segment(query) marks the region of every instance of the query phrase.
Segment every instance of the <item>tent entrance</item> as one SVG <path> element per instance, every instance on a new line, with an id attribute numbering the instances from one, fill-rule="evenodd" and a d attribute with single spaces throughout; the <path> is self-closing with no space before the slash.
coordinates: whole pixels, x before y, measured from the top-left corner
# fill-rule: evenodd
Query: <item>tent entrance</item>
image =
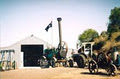
<path id="1" fill-rule="evenodd" d="M 34 67 L 39 66 L 38 61 L 39 60 L 42 55 L 43 57 L 43 47 L 44 49 L 43 45 L 21 45 L 21 50 L 23 53 L 23 60 L 24 64 L 23 62 L 24 67 Z"/>

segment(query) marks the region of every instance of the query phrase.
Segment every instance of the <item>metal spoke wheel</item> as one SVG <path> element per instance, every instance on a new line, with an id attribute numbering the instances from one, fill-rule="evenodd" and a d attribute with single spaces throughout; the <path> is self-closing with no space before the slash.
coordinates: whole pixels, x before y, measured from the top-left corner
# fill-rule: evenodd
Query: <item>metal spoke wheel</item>
<path id="1" fill-rule="evenodd" d="M 117 69 L 115 65 L 114 64 L 110 64 L 108 69 L 107 70 L 108 75 L 110 75 L 115 76 L 117 71 Z"/>
<path id="2" fill-rule="evenodd" d="M 62 63 L 64 67 L 69 67 L 69 59 L 68 61 L 67 59 L 62 62 Z"/>
<path id="3" fill-rule="evenodd" d="M 88 67 L 91 74 L 92 73 L 98 73 L 98 66 L 96 62 L 97 61 L 91 60 L 89 63 Z"/>
<path id="4" fill-rule="evenodd" d="M 41 68 L 45 68 L 49 67 L 48 61 L 47 60 L 45 56 L 43 56 L 40 60 L 40 66 Z"/>
<path id="5" fill-rule="evenodd" d="M 60 57 L 61 56 L 65 58 L 67 54 L 68 50 L 68 47 L 66 42 L 62 41 L 62 45 L 61 47 L 59 43 L 58 47 L 58 51 L 60 51 Z M 60 49 L 61 49 L 62 50 L 60 50 Z"/>

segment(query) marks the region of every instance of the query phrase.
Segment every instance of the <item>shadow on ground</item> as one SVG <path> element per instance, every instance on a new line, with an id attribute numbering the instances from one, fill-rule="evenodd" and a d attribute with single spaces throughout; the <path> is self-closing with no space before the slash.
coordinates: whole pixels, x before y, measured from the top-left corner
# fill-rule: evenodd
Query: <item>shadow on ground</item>
<path id="1" fill-rule="evenodd" d="M 86 72 L 82 72 L 81 74 L 90 75 L 96 75 L 105 76 L 109 77 L 110 76 L 106 73 L 101 72 L 95 73 Z"/>

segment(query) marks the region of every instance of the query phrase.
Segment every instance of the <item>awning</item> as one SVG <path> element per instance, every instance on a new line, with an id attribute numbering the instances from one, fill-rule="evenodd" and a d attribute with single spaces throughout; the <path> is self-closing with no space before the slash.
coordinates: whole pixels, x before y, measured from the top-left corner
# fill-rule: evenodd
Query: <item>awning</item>
<path id="1" fill-rule="evenodd" d="M 7 52 L 5 53 L 9 52 L 13 52 L 14 54 L 15 50 L 11 49 L 7 50 L 0 50 L 0 53 L 4 53 Z"/>

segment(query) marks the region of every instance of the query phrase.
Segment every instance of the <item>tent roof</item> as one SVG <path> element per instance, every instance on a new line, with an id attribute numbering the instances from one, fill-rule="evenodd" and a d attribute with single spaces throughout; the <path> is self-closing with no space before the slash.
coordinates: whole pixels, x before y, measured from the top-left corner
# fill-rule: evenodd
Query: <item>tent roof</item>
<path id="1" fill-rule="evenodd" d="M 30 35 L 32 36 L 27 37 L 24 39 L 13 44 L 9 46 L 5 47 L 0 47 L 1 48 L 9 48 L 15 45 L 19 44 L 23 45 L 21 44 L 46 44 L 48 46 L 52 46 L 52 45 L 41 39 L 36 37 L 37 36 Z"/>

